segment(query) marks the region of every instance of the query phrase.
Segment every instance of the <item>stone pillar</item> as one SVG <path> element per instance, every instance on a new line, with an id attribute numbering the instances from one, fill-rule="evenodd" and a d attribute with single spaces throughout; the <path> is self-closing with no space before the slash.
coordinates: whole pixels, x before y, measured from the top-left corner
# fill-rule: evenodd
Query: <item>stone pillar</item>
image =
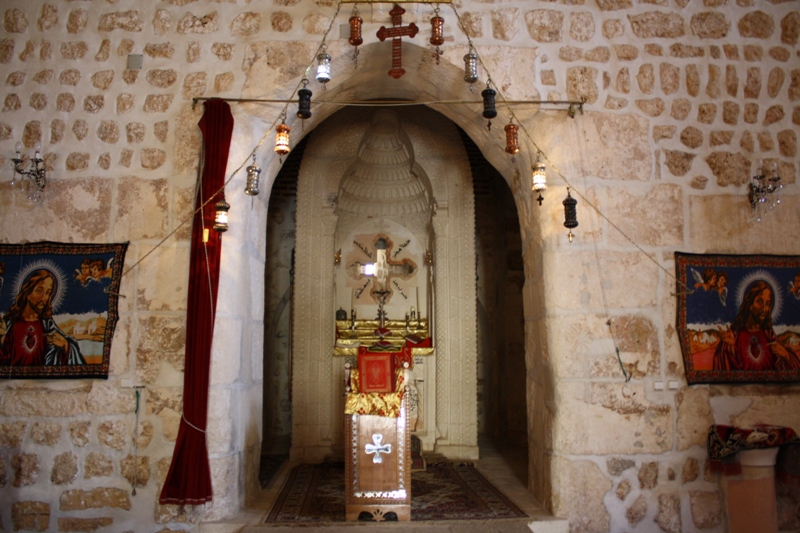
<path id="1" fill-rule="evenodd" d="M 745 450 L 738 452 L 743 472 L 738 476 L 730 476 L 725 478 L 725 486 L 727 501 L 730 533 L 747 533 L 757 531 L 764 533 L 777 533 L 777 511 L 774 467 L 779 447 Z"/>

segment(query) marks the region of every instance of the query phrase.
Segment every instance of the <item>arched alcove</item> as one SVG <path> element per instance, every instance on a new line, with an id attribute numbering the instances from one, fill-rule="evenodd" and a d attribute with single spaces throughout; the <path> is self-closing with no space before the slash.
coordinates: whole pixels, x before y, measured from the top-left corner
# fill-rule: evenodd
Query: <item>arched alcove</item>
<path id="1" fill-rule="evenodd" d="M 287 122 L 292 128 L 294 146 L 306 134 L 314 130 L 340 106 L 318 103 L 316 99 L 334 102 L 361 100 L 387 100 L 424 102 L 462 128 L 510 186 L 519 215 L 525 276 L 524 302 L 525 310 L 525 350 L 528 402 L 529 486 L 539 501 L 550 502 L 550 476 L 551 437 L 554 392 L 548 364 L 543 358 L 547 348 L 546 314 L 544 310 L 540 216 L 527 183 L 530 164 L 530 151 L 524 151 L 512 159 L 504 151 L 504 139 L 499 123 L 487 130 L 487 121 L 480 116 L 479 87 L 472 89 L 464 83 L 460 57 L 465 51 L 453 50 L 436 64 L 427 49 L 413 45 L 403 45 L 405 74 L 400 80 L 392 80 L 386 73 L 389 57 L 388 48 L 375 44 L 362 47 L 356 70 L 345 53 L 335 55 L 333 78 L 325 92 L 314 86 L 313 117 L 302 123 L 293 116 L 294 106 L 290 104 Z M 244 195 L 229 195 L 233 227 L 238 219 L 237 210 L 250 211 L 240 230 L 233 229 L 226 238 L 226 253 L 234 253 L 236 247 L 252 250 L 253 261 L 261 261 L 261 267 L 253 265 L 243 277 L 227 271 L 223 260 L 222 286 L 230 285 L 233 293 L 248 293 L 263 286 L 263 270 L 264 244 L 258 242 L 257 235 L 262 235 L 266 226 L 266 193 L 254 201 Z M 242 405 L 240 417 L 246 427 L 243 438 L 247 448 L 240 476 L 244 478 L 245 494 L 248 499 L 257 494 L 257 471 L 261 432 L 261 389 L 248 393 L 249 401 Z M 536 140 L 539 146 L 566 155 L 567 167 L 577 160 L 569 155 L 576 143 L 558 143 L 572 134 L 565 113 L 558 116 L 528 106 L 515 112 L 530 130 L 549 132 Z M 242 160 L 279 113 L 279 107 L 244 104 L 237 109 L 237 131 L 248 133 L 233 141 L 232 161 Z M 263 190 L 269 190 L 280 166 L 278 159 L 270 149 L 273 138 L 270 134 L 256 157 L 267 178 Z M 297 82 L 296 77 L 284 84 L 287 97 Z M 255 365 L 261 353 L 242 353 Z M 243 177 L 236 177 L 228 187 L 243 187 Z M 551 205 L 545 216 L 554 217 L 556 212 Z M 263 301 L 260 309 L 255 308 L 253 315 L 261 317 Z M 473 100 L 476 104 L 463 104 L 455 101 Z M 329 249 L 325 257 L 332 257 L 335 250 Z M 278 96 L 274 94 L 258 94 L 266 98 Z M 433 101 L 452 101 L 440 105 Z"/>

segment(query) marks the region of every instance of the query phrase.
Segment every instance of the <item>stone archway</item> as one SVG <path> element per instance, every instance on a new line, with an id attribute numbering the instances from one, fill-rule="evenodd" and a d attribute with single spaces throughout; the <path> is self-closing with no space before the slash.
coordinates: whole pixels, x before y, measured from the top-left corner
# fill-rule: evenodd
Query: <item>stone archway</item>
<path id="1" fill-rule="evenodd" d="M 500 126 L 487 131 L 485 118 L 480 117 L 480 105 L 448 104 L 432 106 L 462 128 L 474 141 L 489 162 L 500 172 L 511 188 L 520 216 L 526 279 L 525 293 L 526 327 L 526 362 L 528 378 L 529 486 L 540 501 L 551 502 L 550 472 L 551 440 L 554 392 L 550 372 L 540 355 L 548 350 L 542 284 L 542 251 L 535 243 L 540 242 L 538 213 L 532 205 L 533 200 L 521 174 L 530 166 L 529 153 L 521 153 L 514 162 L 504 153 Z M 407 73 L 401 80 L 393 80 L 386 75 L 387 49 L 376 44 L 361 47 L 358 70 L 353 71 L 345 46 L 336 54 L 335 45 L 328 50 L 334 55 L 333 78 L 325 94 L 315 89 L 315 97 L 331 101 L 346 101 L 375 99 L 424 101 L 459 100 L 479 101 L 479 96 L 464 83 L 460 57 L 467 51 L 454 48 L 436 65 L 428 49 L 412 45 L 404 45 L 404 67 Z M 259 395 L 254 389 L 243 407 L 240 422 L 245 427 L 243 463 L 238 477 L 244 478 L 245 498 L 252 498 L 258 491 L 255 479 L 260 449 L 260 406 Z M 264 129 L 277 116 L 275 105 L 266 109 L 243 104 L 237 114 L 238 129 L 244 136 L 232 147 L 243 156 L 254 146 Z M 223 262 L 222 282 L 231 284 L 234 291 L 246 292 L 263 286 L 263 269 L 251 268 L 243 277 L 227 271 Z M 312 131 L 336 110 L 337 106 L 313 105 L 314 116 L 303 124 L 291 114 L 286 120 L 296 135 Z M 280 80 L 287 93 L 296 85 L 298 79 L 276 71 L 266 72 L 269 57 L 267 53 L 253 56 L 251 72 L 262 72 Z M 243 227 L 246 232 L 262 233 L 266 223 L 265 198 L 259 200 Z M 534 108 L 528 107 L 517 112 L 517 117 L 532 126 L 539 121 L 544 129 L 561 124 Z M 226 239 L 230 250 L 237 246 L 244 250 L 256 248 L 253 259 L 263 258 L 263 245 L 254 245 L 246 235 L 233 231 Z M 270 181 L 263 188 L 268 190 L 279 167 L 278 158 L 269 150 L 264 150 L 265 157 L 258 161 Z M 231 195 L 232 213 L 247 207 L 241 195 Z M 277 94 L 258 94 L 251 84 L 246 96 L 270 98 Z M 243 360 L 254 361 L 262 354 L 243 352 Z M 231 186 L 243 186 L 243 176 L 234 180 Z M 293 145 L 300 141 L 295 134 Z M 242 157 L 231 157 L 235 161 Z"/>

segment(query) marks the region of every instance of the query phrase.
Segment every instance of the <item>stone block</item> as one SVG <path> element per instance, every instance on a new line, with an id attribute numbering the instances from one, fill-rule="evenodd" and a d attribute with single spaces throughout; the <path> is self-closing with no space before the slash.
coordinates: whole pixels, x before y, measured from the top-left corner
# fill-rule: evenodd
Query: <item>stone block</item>
<path id="1" fill-rule="evenodd" d="M 525 15 L 525 20 L 529 34 L 534 40 L 542 43 L 561 42 L 562 38 L 562 30 L 564 14 L 558 11 L 543 9 L 529 11 Z"/>
<path id="2" fill-rule="evenodd" d="M 261 14 L 254 12 L 242 12 L 235 17 L 231 23 L 231 37 L 248 37 L 256 34 L 260 31 L 261 19 Z"/>
<path id="3" fill-rule="evenodd" d="M 135 397 L 133 391 L 120 388 L 111 382 L 94 381 L 90 392 L 87 399 L 87 404 L 89 412 L 96 415 L 125 414 L 134 412 L 135 408 Z"/>
<path id="4" fill-rule="evenodd" d="M 778 147 L 780 155 L 784 157 L 793 158 L 797 155 L 797 135 L 795 131 L 790 129 L 779 131 L 777 134 Z"/>
<path id="5" fill-rule="evenodd" d="M 194 72 L 186 75 L 183 85 L 182 96 L 185 99 L 189 99 L 202 96 L 205 94 L 207 85 L 207 72 Z"/>
<path id="6" fill-rule="evenodd" d="M 759 96 L 762 84 L 761 71 L 759 67 L 750 67 L 747 71 L 747 76 L 744 88 L 744 94 L 745 98 L 757 99 Z"/>
<path id="7" fill-rule="evenodd" d="M 17 448 L 21 446 L 27 426 L 26 422 L 22 421 L 13 422 L 0 424 L 0 447 L 4 447 Z"/>
<path id="8" fill-rule="evenodd" d="M 722 116 L 724 124 L 734 125 L 738 124 L 740 111 L 741 111 L 740 106 L 737 102 L 725 101 L 727 102 L 723 102 L 722 109 Z"/>
<path id="9" fill-rule="evenodd" d="M 14 111 L 21 109 L 21 102 L 17 94 L 10 94 L 6 96 L 4 101 L 3 112 Z"/>
<path id="10" fill-rule="evenodd" d="M 45 94 L 41 93 L 34 93 L 30 95 L 29 103 L 30 107 L 36 110 L 41 110 L 45 108 L 47 104 L 47 98 Z"/>
<path id="11" fill-rule="evenodd" d="M 22 143 L 27 148 L 33 148 L 37 143 L 41 143 L 42 139 L 42 130 L 40 121 L 36 120 L 27 122 L 23 130 Z"/>
<path id="12" fill-rule="evenodd" d="M 682 471 L 681 480 L 682 484 L 689 483 L 696 480 L 699 474 L 699 464 L 697 459 L 690 457 L 685 461 Z"/>
<path id="13" fill-rule="evenodd" d="M 194 63 L 200 60 L 200 56 L 201 52 L 200 43 L 197 41 L 191 41 L 187 49 L 187 63 Z"/>
<path id="14" fill-rule="evenodd" d="M 664 94 L 673 94 L 678 91 L 680 84 L 680 70 L 677 66 L 667 63 L 661 63 L 659 66 L 659 72 L 661 88 Z"/>
<path id="15" fill-rule="evenodd" d="M 514 39 L 518 33 L 521 19 L 518 8 L 505 8 L 492 11 L 491 15 L 492 31 L 493 37 L 502 41 L 510 41 Z"/>
<path id="16" fill-rule="evenodd" d="M 57 7 L 49 4 L 43 4 L 40 16 L 37 21 L 37 25 L 40 31 L 43 32 L 52 28 L 58 24 L 59 20 Z"/>
<path id="17" fill-rule="evenodd" d="M 610 49 L 605 46 L 600 46 L 590 50 L 586 52 L 585 56 L 584 56 L 587 61 L 591 61 L 596 62 L 605 63 L 609 62 L 611 56 Z M 604 88 L 607 88 L 607 84 L 608 83 L 604 84 Z M 603 74 L 607 76 L 606 72 Z"/>
<path id="18" fill-rule="evenodd" d="M 88 51 L 88 45 L 82 41 L 77 42 L 63 42 L 60 47 L 60 51 L 63 59 L 68 60 L 79 60 L 83 58 Z"/>
<path id="19" fill-rule="evenodd" d="M 304 74 L 305 65 L 300 65 L 294 58 L 299 57 L 310 57 L 317 50 L 310 43 L 299 41 L 288 41 L 284 42 L 270 41 L 261 41 L 245 44 L 244 57 L 242 68 L 245 74 L 244 97 L 262 95 L 264 86 L 281 86 Z M 334 51 L 329 47 L 328 51 L 332 56 Z"/>
<path id="20" fill-rule="evenodd" d="M 0 63 L 9 63 L 13 57 L 15 43 L 14 39 L 8 38 L 0 39 Z"/>
<path id="21" fill-rule="evenodd" d="M 725 38 L 728 34 L 731 24 L 724 12 L 718 11 L 707 11 L 694 14 L 691 19 L 690 24 L 690 28 L 693 35 L 702 39 L 718 39 Z"/>
<path id="22" fill-rule="evenodd" d="M 103 70 L 96 73 L 92 75 L 92 85 L 96 88 L 102 90 L 107 90 L 110 86 L 113 80 L 114 76 L 114 70 Z"/>
<path id="23" fill-rule="evenodd" d="M 132 94 L 126 93 L 122 93 L 117 96 L 116 103 L 116 113 L 120 115 L 124 114 L 130 111 L 134 106 L 135 102 L 135 98 Z"/>
<path id="24" fill-rule="evenodd" d="M 172 26 L 172 13 L 165 9 L 157 9 L 152 21 L 153 29 L 155 35 L 163 35 L 169 32 Z"/>
<path id="25" fill-rule="evenodd" d="M 50 83 L 52 80 L 55 72 L 51 69 L 45 69 L 40 71 L 34 75 L 33 80 L 37 83 L 42 85 Z M 24 71 L 23 74 L 23 82 L 24 80 Z M 11 74 L 16 74 L 15 72 Z"/>
<path id="26" fill-rule="evenodd" d="M 49 527 L 51 509 L 50 504 L 46 502 L 30 501 L 22 501 L 11 504 L 11 519 L 15 531 L 21 530 L 34 531 L 47 531 Z"/>
<path id="27" fill-rule="evenodd" d="M 150 85 L 160 88 L 166 88 L 171 86 L 177 81 L 178 75 L 174 69 L 150 69 L 146 75 L 146 79 Z"/>
<path id="28" fill-rule="evenodd" d="M 625 515 L 630 525 L 634 526 L 643 520 L 646 515 L 648 507 L 647 506 L 647 501 L 644 495 L 640 494 L 631 506 L 626 510 Z"/>
<path id="29" fill-rule="evenodd" d="M 125 177 L 120 179 L 117 187 L 118 191 L 118 201 L 116 218 L 114 222 L 115 232 L 121 238 L 135 239 L 161 237 L 165 232 L 168 221 L 168 193 L 166 180 L 145 180 L 134 177 Z"/>
<path id="30" fill-rule="evenodd" d="M 144 139 L 146 131 L 146 128 L 144 124 L 140 122 L 134 122 L 126 124 L 126 141 L 130 144 L 137 144 L 141 143 Z"/>
<path id="31" fill-rule="evenodd" d="M 82 490 L 78 489 L 68 490 L 62 493 L 59 498 L 59 509 L 62 511 L 73 511 L 90 509 L 117 508 L 125 510 L 131 510 L 131 504 L 128 491 L 116 488 L 97 487 L 90 490 Z"/>
<path id="32" fill-rule="evenodd" d="M 167 141 L 169 129 L 169 121 L 160 121 L 154 124 L 154 135 L 159 141 L 163 143 Z"/>
<path id="33" fill-rule="evenodd" d="M 24 11 L 14 8 L 6 9 L 4 16 L 4 28 L 7 33 L 25 33 L 28 26 L 28 21 Z"/>
<path id="34" fill-rule="evenodd" d="M 698 108 L 697 121 L 704 124 L 710 124 L 714 122 L 716 116 L 717 110 L 717 105 L 712 103 L 699 104 Z"/>
<path id="35" fill-rule="evenodd" d="M 587 175 L 596 175 L 601 178 L 619 180 L 648 180 L 651 166 L 649 142 L 649 124 L 645 118 L 632 114 L 615 115 L 596 113 L 588 113 L 584 115 L 585 127 L 584 131 L 586 147 L 583 172 Z"/>
<path id="36" fill-rule="evenodd" d="M 668 126 L 653 126 L 653 141 L 659 141 L 665 139 L 673 139 L 677 131 L 677 127 L 674 125 L 670 125 Z"/>
<path id="37" fill-rule="evenodd" d="M 793 10 L 781 19 L 780 28 L 781 26 L 781 42 L 794 47 L 798 42 L 798 38 L 800 37 L 800 12 Z"/>
<path id="38" fill-rule="evenodd" d="M 553 486 L 553 513 L 569 520 L 571 532 L 583 533 L 609 531 L 611 518 L 603 501 L 604 496 L 613 486 L 612 482 L 606 477 L 596 463 L 589 461 L 571 461 L 560 456 L 553 459 L 553 469 L 554 473 Z"/>
<path id="39" fill-rule="evenodd" d="M 271 18 L 270 21 L 273 31 L 280 33 L 284 33 L 290 31 L 292 28 L 292 18 L 290 14 L 283 11 L 279 11 L 271 14 Z"/>
<path id="40" fill-rule="evenodd" d="M 130 32 L 141 32 L 143 27 L 144 22 L 139 11 L 135 10 L 129 10 L 127 11 L 113 12 L 100 15 L 98 26 L 98 31 L 105 32 L 113 31 L 117 29 Z"/>
<path id="41" fill-rule="evenodd" d="M 128 443 L 128 436 L 126 430 L 126 424 L 120 420 L 108 421 L 99 423 L 97 427 L 97 436 L 100 443 L 117 450 L 123 449 Z"/>
<path id="42" fill-rule="evenodd" d="M 678 98 L 673 100 L 670 113 L 670 116 L 676 120 L 684 120 L 688 116 L 691 111 L 691 102 L 687 99 L 682 98 Z"/>
<path id="43" fill-rule="evenodd" d="M 790 73 L 790 82 L 788 90 L 788 94 L 790 101 L 800 100 L 800 69 L 793 69 Z"/>
<path id="44" fill-rule="evenodd" d="M 63 139 L 66 126 L 65 122 L 60 119 L 54 119 L 51 123 L 51 127 L 50 144 L 56 144 L 60 143 Z"/>
<path id="45" fill-rule="evenodd" d="M 745 249 L 757 249 L 762 253 L 780 254 L 787 244 L 789 237 L 780 229 L 796 224 L 800 224 L 800 207 L 795 199 L 790 196 L 782 196 L 780 217 L 769 217 L 757 225 L 753 224 L 750 206 L 745 195 L 741 193 L 741 197 L 732 200 L 730 196 L 690 197 L 689 207 L 690 211 L 690 243 L 693 250 L 712 250 L 716 253 L 733 253 Z M 743 182 L 749 174 L 748 166 Z M 750 423 L 759 423 L 756 419 Z"/>
<path id="46" fill-rule="evenodd" d="M 606 459 L 606 463 L 607 469 L 609 474 L 613 476 L 618 476 L 627 470 L 635 466 L 635 462 L 631 460 L 617 457 L 610 457 Z M 620 498 L 620 499 L 624 500 L 624 497 Z"/>
<path id="47" fill-rule="evenodd" d="M 6 388 L 0 396 L 0 416 L 33 417 L 59 417 L 74 416 L 86 412 L 86 401 L 88 390 L 85 385 L 79 385 L 73 390 L 49 390 L 45 387 L 27 388 Z"/>
<path id="48" fill-rule="evenodd" d="M 654 68 L 653 64 L 647 63 L 640 66 L 639 70 L 636 77 L 640 91 L 646 94 L 650 94 L 652 92 L 655 83 Z"/>
<path id="49" fill-rule="evenodd" d="M 75 9 L 69 13 L 67 21 L 67 31 L 71 34 L 77 34 L 81 33 L 85 30 L 88 20 L 88 10 L 84 9 Z"/>
<path id="50" fill-rule="evenodd" d="M 214 11 L 206 15 L 199 17 L 192 13 L 188 13 L 177 23 L 177 32 L 181 34 L 207 34 L 216 32 L 219 28 L 218 15 L 218 11 Z"/>
<path id="51" fill-rule="evenodd" d="M 672 494 L 660 494 L 658 497 L 659 507 L 657 515 L 655 517 L 655 521 L 662 530 L 667 533 L 681 533 L 681 521 L 680 496 Z"/>
<path id="52" fill-rule="evenodd" d="M 137 350 L 137 376 L 145 383 L 153 383 L 157 378 L 163 363 L 168 363 L 177 371 L 182 372 L 184 363 L 185 333 L 185 320 L 179 317 L 169 317 L 152 316 L 139 319 L 140 340 Z"/>
<path id="53" fill-rule="evenodd" d="M 58 443 L 61 434 L 62 428 L 60 424 L 51 422 L 40 422 L 36 421 L 31 428 L 31 438 L 33 442 L 42 445 L 52 446 Z"/>
<path id="54" fill-rule="evenodd" d="M 689 491 L 692 520 L 695 526 L 700 529 L 711 529 L 718 525 L 722 522 L 723 512 L 720 496 L 717 492 L 695 491 Z"/>
<path id="55" fill-rule="evenodd" d="M 77 463 L 77 456 L 72 452 L 65 452 L 55 457 L 54 464 L 51 473 L 51 482 L 56 485 L 71 484 L 77 477 L 78 470 Z"/>
<path id="56" fill-rule="evenodd" d="M 591 12 L 583 11 L 570 13 L 570 22 L 569 29 L 570 37 L 577 41 L 584 42 L 591 40 L 595 33 L 595 25 L 593 16 Z"/>
<path id="57" fill-rule="evenodd" d="M 756 10 L 746 14 L 738 21 L 738 27 L 741 37 L 746 38 L 750 38 L 767 39 L 771 37 L 775 29 L 775 22 L 772 16 L 760 10 Z"/>
<path id="58" fill-rule="evenodd" d="M 157 148 L 143 148 L 140 152 L 140 159 L 141 167 L 148 170 L 154 170 L 159 168 L 166 162 L 166 153 L 164 150 Z"/>
<path id="59" fill-rule="evenodd" d="M 188 272 L 189 267 L 188 263 L 189 257 L 188 249 L 182 247 L 162 246 L 159 250 L 158 256 L 150 256 L 149 260 L 140 264 L 139 269 L 139 275 L 146 279 L 153 280 L 151 284 L 139 285 L 136 300 L 137 308 L 141 310 L 158 311 L 181 311 L 186 309 L 187 289 L 186 281 L 183 277 L 174 275 L 178 272 Z"/>
<path id="60" fill-rule="evenodd" d="M 226 92 L 230 91 L 233 87 L 234 80 L 234 76 L 232 72 L 225 72 L 216 76 L 214 80 L 214 92 L 217 94 Z"/>
<path id="61" fill-rule="evenodd" d="M 58 532 L 73 532 L 75 533 L 84 532 L 90 533 L 102 528 L 112 525 L 114 521 L 112 517 L 83 518 L 67 517 L 58 518 Z"/>
<path id="62" fill-rule="evenodd" d="M 631 487 L 630 483 L 627 479 L 623 479 L 618 485 L 615 491 L 616 496 L 620 501 L 624 501 L 631 492 Z"/>
<path id="63" fill-rule="evenodd" d="M 783 69 L 779 67 L 774 67 L 769 74 L 767 84 L 767 93 L 771 98 L 775 98 L 779 93 L 785 80 L 785 73 Z"/>
<path id="64" fill-rule="evenodd" d="M 147 456 L 140 456 L 136 458 L 136 467 L 134 471 L 134 457 L 130 454 L 121 460 L 120 465 L 120 470 L 123 476 L 132 486 L 143 487 L 147 485 L 151 475 L 150 464 L 150 458 Z"/>
<path id="65" fill-rule="evenodd" d="M 70 439 L 73 445 L 77 447 L 83 447 L 89 442 L 89 430 L 91 425 L 91 421 L 86 420 L 84 421 L 74 421 L 70 422 L 69 427 Z"/>
<path id="66" fill-rule="evenodd" d="M 637 386 L 615 383 L 596 383 L 587 385 L 583 383 L 568 383 L 557 392 L 559 405 L 559 420 L 554 432 L 553 447 L 569 454 L 621 454 L 664 453 L 673 447 L 673 415 L 670 406 L 650 403 L 645 397 L 643 385 Z M 630 438 L 620 439 L 618 435 L 626 435 Z M 609 426 L 616 429 L 612 432 L 608 431 Z"/>
<path id="67" fill-rule="evenodd" d="M 39 455 L 34 453 L 21 453 L 12 457 L 11 462 L 11 466 L 15 473 L 13 484 L 14 487 L 21 487 L 35 484 L 37 482 L 40 469 L 40 462 Z"/>
<path id="68" fill-rule="evenodd" d="M 559 60 L 566 62 L 573 62 L 578 60 L 582 58 L 583 50 L 580 48 L 572 46 L 564 46 L 559 49 Z"/>
<path id="69" fill-rule="evenodd" d="M 684 27 L 685 23 L 684 19 L 677 13 L 668 13 L 655 11 L 651 11 L 635 15 L 628 15 L 629 22 L 635 35 L 641 39 L 664 38 L 675 38 L 682 37 L 685 33 Z"/>
<path id="70" fill-rule="evenodd" d="M 94 451 L 87 454 L 84 465 L 84 477 L 87 479 L 95 477 L 106 477 L 112 475 L 114 470 L 112 461 L 110 457 L 103 453 Z"/>
<path id="71" fill-rule="evenodd" d="M 710 137 L 710 147 L 715 147 L 721 145 L 727 145 L 731 143 L 733 137 L 734 131 L 712 131 Z"/>
<path id="72" fill-rule="evenodd" d="M 740 185 L 749 180 L 750 161 L 739 153 L 719 151 L 708 155 L 705 160 L 709 168 L 717 179 L 717 183 L 721 186 L 734 185 Z"/>

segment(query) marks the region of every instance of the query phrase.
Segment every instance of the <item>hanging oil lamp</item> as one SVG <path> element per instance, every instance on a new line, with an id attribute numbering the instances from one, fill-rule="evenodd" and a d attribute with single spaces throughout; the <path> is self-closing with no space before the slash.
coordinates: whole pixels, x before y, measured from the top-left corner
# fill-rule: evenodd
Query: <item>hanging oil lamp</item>
<path id="1" fill-rule="evenodd" d="M 513 124 L 513 118 L 505 127 L 504 129 L 506 133 L 506 146 L 505 151 L 513 156 L 519 152 L 518 135 L 518 125 Z"/>
<path id="2" fill-rule="evenodd" d="M 440 10 L 438 4 L 434 11 L 435 15 L 431 19 L 431 37 L 429 41 L 435 48 L 434 55 L 437 65 L 440 63 L 440 56 L 443 54 L 439 47 L 444 43 L 443 29 L 444 19 L 438 15 Z"/>
<path id="3" fill-rule="evenodd" d="M 463 58 L 465 65 L 465 70 L 464 81 L 470 84 L 472 84 L 478 80 L 478 74 L 477 70 L 478 56 L 471 47 L 469 51 Z M 469 88 L 472 89 L 472 86 Z"/>
<path id="4" fill-rule="evenodd" d="M 350 33 L 348 41 L 350 45 L 354 46 L 355 48 L 353 56 L 354 64 L 354 68 L 357 68 L 357 61 L 359 53 L 358 47 L 363 43 L 362 32 L 363 19 L 358 14 L 358 10 L 356 5 L 354 5 L 352 16 L 348 20 L 350 29 Z"/>
<path id="5" fill-rule="evenodd" d="M 213 228 L 216 232 L 223 233 L 228 230 L 228 212 L 231 206 L 223 198 L 215 204 L 215 222 Z"/>
<path id="6" fill-rule="evenodd" d="M 252 157 L 253 159 L 253 164 L 247 167 L 246 166 L 247 177 L 245 191 L 246 194 L 252 196 L 257 196 L 259 193 L 259 182 L 261 170 L 255 163 L 255 152 Z"/>
<path id="7" fill-rule="evenodd" d="M 274 152 L 280 156 L 284 156 L 290 152 L 290 137 L 289 135 L 291 128 L 285 124 L 285 116 L 280 125 L 276 126 L 276 138 Z"/>
<path id="8" fill-rule="evenodd" d="M 532 190 L 538 194 L 537 200 L 540 206 L 542 205 L 543 199 L 541 192 L 547 189 L 546 179 L 545 166 L 541 161 L 540 154 L 537 154 L 537 158 L 536 161 L 532 167 Z"/>
<path id="9" fill-rule="evenodd" d="M 497 117 L 497 112 L 495 108 L 495 98 L 496 92 L 488 86 L 481 93 L 483 100 L 483 110 L 482 115 L 484 118 L 491 119 Z M 491 131 L 491 120 L 489 120 L 487 124 L 487 130 Z"/>
<path id="10" fill-rule="evenodd" d="M 326 84 L 331 80 L 331 56 L 326 52 L 327 46 L 323 44 L 321 51 L 317 56 L 317 60 L 318 64 L 316 74 L 316 81 L 322 84 L 324 91 L 326 88 Z"/>
<path id="11" fill-rule="evenodd" d="M 298 92 L 298 105 L 297 118 L 306 119 L 311 117 L 310 105 L 311 101 L 312 91 L 306 88 L 308 81 L 305 77 L 302 81 L 303 87 Z"/>
<path id="12" fill-rule="evenodd" d="M 565 219 L 564 226 L 569 229 L 568 236 L 569 243 L 573 242 L 574 235 L 571 230 L 579 225 L 577 219 L 577 214 L 576 209 L 577 201 L 571 196 L 569 186 L 568 189 L 568 195 L 563 201 L 565 212 Z"/>

